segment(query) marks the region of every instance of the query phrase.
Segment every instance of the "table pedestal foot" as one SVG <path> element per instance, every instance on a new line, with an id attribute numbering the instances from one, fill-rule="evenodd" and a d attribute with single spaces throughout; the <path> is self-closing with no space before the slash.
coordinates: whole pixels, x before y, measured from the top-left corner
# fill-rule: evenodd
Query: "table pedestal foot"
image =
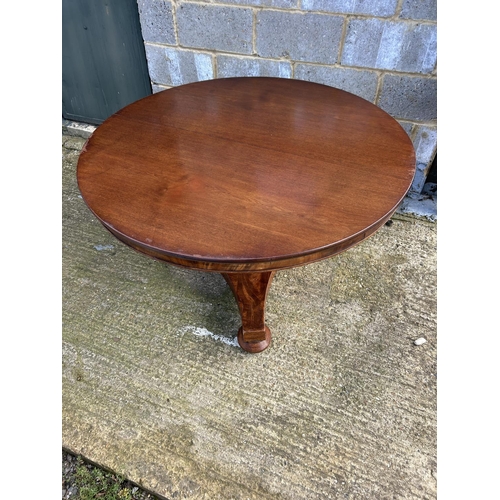
<path id="1" fill-rule="evenodd" d="M 265 304 L 268 291 L 275 273 L 275 271 L 265 271 L 267 272 L 247 273 L 224 273 L 222 274 L 229 285 L 237 301 L 242 321 L 242 325 L 238 332 L 238 341 L 241 348 L 248 352 L 254 353 L 261 352 L 269 346 L 271 339 L 271 333 L 269 329 L 265 324 Z"/>
<path id="2" fill-rule="evenodd" d="M 240 347 L 244 350 L 251 353 L 257 353 L 262 351 L 266 349 L 270 345 L 271 337 L 271 333 L 268 327 L 266 325 L 264 328 L 265 339 L 258 341 L 246 341 L 244 338 L 243 326 L 239 328 L 237 337 Z"/>

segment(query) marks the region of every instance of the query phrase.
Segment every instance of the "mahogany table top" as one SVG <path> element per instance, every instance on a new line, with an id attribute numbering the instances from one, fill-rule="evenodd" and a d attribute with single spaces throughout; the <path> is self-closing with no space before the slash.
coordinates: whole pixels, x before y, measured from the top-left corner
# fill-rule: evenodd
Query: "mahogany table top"
<path id="1" fill-rule="evenodd" d="M 411 140 L 396 120 L 370 102 L 341 90 L 305 81 L 274 78 L 228 78 L 194 83 L 166 90 L 140 100 L 117 112 L 96 129 L 81 153 L 77 173 L 79 188 L 87 205 L 104 226 L 125 243 L 150 256 L 188 267 L 223 272 L 275 270 L 300 265 L 330 256 L 358 243 L 378 229 L 395 211 L 410 187 L 415 171 L 415 154 Z"/>

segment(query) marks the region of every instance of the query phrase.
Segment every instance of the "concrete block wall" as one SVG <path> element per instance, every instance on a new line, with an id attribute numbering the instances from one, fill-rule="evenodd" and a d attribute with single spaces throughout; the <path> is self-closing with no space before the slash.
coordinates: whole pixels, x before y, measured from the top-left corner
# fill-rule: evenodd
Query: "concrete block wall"
<path id="1" fill-rule="evenodd" d="M 420 193 L 435 155 L 437 146 L 437 69 L 436 65 L 437 33 L 436 0 L 138 0 L 139 13 L 153 91 L 157 92 L 171 87 L 196 81 L 237 76 L 272 76 L 313 81 L 349 91 L 379 106 L 399 121 L 413 141 L 417 155 L 417 172 L 411 189 L 412 193 Z"/>

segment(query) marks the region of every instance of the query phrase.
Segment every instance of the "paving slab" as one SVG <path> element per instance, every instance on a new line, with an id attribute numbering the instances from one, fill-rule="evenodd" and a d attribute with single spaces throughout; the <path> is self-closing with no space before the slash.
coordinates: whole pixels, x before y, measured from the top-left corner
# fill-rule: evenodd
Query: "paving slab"
<path id="1" fill-rule="evenodd" d="M 267 322 L 274 336 L 270 348 L 259 354 L 248 354 L 238 347 L 235 338 L 239 324 L 238 308 L 226 283 L 220 274 L 186 270 L 142 256 L 119 242 L 101 226 L 83 202 L 76 184 L 76 163 L 85 138 L 63 135 L 63 274 L 62 447 L 119 474 L 167 499 L 436 499 L 436 249 L 437 223 L 410 217 L 393 217 L 393 223 L 349 251 L 321 262 L 277 273 L 267 299 Z M 421 337 L 427 342 L 414 344 Z"/>

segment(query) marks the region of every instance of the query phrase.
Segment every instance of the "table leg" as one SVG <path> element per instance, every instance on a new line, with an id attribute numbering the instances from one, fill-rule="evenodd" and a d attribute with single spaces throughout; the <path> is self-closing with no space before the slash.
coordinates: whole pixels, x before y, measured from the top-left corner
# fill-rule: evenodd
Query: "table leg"
<path id="1" fill-rule="evenodd" d="M 271 338 L 271 333 L 269 329 L 265 324 L 265 306 L 267 294 L 276 271 L 268 271 L 266 272 L 244 273 L 221 273 L 229 285 L 236 299 L 241 316 L 242 324 L 238 332 L 238 342 L 243 350 L 253 353 L 261 352 L 269 346 Z"/>

